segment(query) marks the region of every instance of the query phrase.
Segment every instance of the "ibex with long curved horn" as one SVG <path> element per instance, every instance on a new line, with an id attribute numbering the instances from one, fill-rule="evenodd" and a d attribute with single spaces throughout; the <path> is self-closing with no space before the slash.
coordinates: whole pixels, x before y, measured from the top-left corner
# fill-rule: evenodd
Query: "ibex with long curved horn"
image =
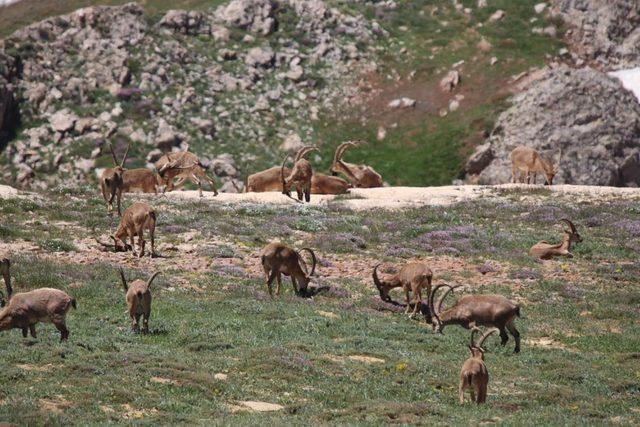
<path id="1" fill-rule="evenodd" d="M 148 333 L 148 324 L 151 312 L 151 304 L 152 300 L 151 289 L 151 285 L 156 276 L 160 274 L 159 271 L 150 276 L 147 282 L 138 279 L 128 285 L 122 268 L 119 269 L 122 284 L 126 294 L 126 300 L 131 321 L 131 330 L 134 332 L 140 332 L 139 322 L 141 315 L 143 318 L 143 323 L 142 334 Z"/>
<path id="2" fill-rule="evenodd" d="M 525 177 L 527 185 L 531 183 L 531 179 L 533 176 L 533 183 L 536 183 L 537 172 L 544 173 L 546 185 L 551 185 L 559 167 L 562 151 L 559 152 L 558 161 L 554 164 L 546 160 L 534 149 L 523 146 L 517 146 L 510 154 L 510 159 L 512 163 L 512 182 L 515 183 L 518 181 L 524 182 Z M 521 176 L 517 179 L 518 173 Z"/>
<path id="3" fill-rule="evenodd" d="M 442 306 L 445 299 L 458 285 L 452 286 L 444 284 L 439 284 L 433 289 L 429 298 L 429 306 L 430 312 L 433 317 L 436 332 L 441 332 L 448 325 L 459 325 L 466 329 L 482 326 L 489 327 L 496 327 L 500 331 L 501 343 L 504 347 L 508 340 L 507 329 L 515 340 L 515 347 L 514 352 L 518 353 L 520 349 L 520 335 L 515 326 L 515 319 L 520 316 L 520 306 L 501 295 L 466 295 L 460 298 L 456 303 L 442 312 Z M 440 298 L 437 304 L 434 304 L 434 296 L 443 286 L 448 288 Z"/>
<path id="4" fill-rule="evenodd" d="M 573 254 L 570 252 L 572 243 L 579 243 L 583 241 L 583 239 L 578 233 L 575 226 L 569 219 L 564 218 L 560 220 L 568 225 L 569 229 L 565 229 L 561 243 L 555 244 L 551 244 L 546 241 L 541 241 L 535 244 L 530 248 L 529 255 L 536 258 L 547 260 L 557 256 L 562 256 L 573 257 Z"/>
<path id="5" fill-rule="evenodd" d="M 107 204 L 107 212 L 113 212 L 113 201 L 115 197 L 117 200 L 117 210 L 119 217 L 121 214 L 121 197 L 123 190 L 123 184 L 124 166 L 130 146 L 128 146 L 120 163 L 118 163 L 115 152 L 111 143 L 108 143 L 114 164 L 114 168 L 108 168 L 103 171 L 100 177 L 100 185 L 103 197 Z"/>
<path id="6" fill-rule="evenodd" d="M 247 179 L 247 184 L 245 187 L 245 192 L 257 192 L 282 191 L 282 183 L 281 176 L 283 171 L 285 176 L 289 176 L 292 170 L 286 167 L 281 172 L 281 166 L 274 166 L 274 167 L 249 175 Z M 329 194 L 334 195 L 347 193 L 351 185 L 346 181 L 341 178 L 320 173 L 314 172 L 311 179 L 311 194 Z"/>
<path id="7" fill-rule="evenodd" d="M 76 300 L 61 290 L 52 288 L 42 288 L 14 295 L 10 279 L 10 267 L 11 263 L 8 257 L 2 256 L 0 260 L 0 269 L 4 278 L 7 292 L 6 299 L 4 294 L 0 290 L 0 331 L 17 328 L 22 330 L 22 334 L 26 339 L 28 330 L 32 337 L 36 339 L 36 332 L 35 325 L 42 321 L 52 322 L 61 334 L 61 341 L 67 340 L 69 336 L 69 331 L 66 326 L 66 316 L 71 307 L 76 308 Z"/>
<path id="8" fill-rule="evenodd" d="M 94 238 L 99 244 L 116 252 L 125 252 L 130 249 L 137 257 L 143 258 L 145 251 L 144 231 L 148 231 L 151 243 L 151 257 L 155 256 L 155 237 L 156 215 L 155 211 L 148 204 L 136 202 L 127 208 L 122 215 L 119 225 L 115 233 L 109 237 L 115 242 L 111 245 L 101 242 L 98 238 Z M 136 255 L 134 239 L 136 235 L 138 238 L 139 253 Z M 131 244 L 126 243 L 128 237 Z"/>
<path id="9" fill-rule="evenodd" d="M 431 286 L 433 274 L 430 268 L 424 264 L 419 262 L 406 263 L 396 274 L 387 274 L 380 277 L 377 270 L 380 264 L 376 265 L 373 270 L 373 280 L 380 294 L 380 298 L 387 303 L 391 301 L 389 294 L 390 289 L 398 287 L 402 287 L 404 291 L 407 306 L 405 312 L 409 314 L 411 305 L 410 293 L 412 292 L 414 308 L 409 317 L 413 318 L 420 307 L 422 299 L 422 290 L 426 288 L 427 298 L 431 291 Z M 429 318 L 426 320 L 431 323 Z"/>
<path id="10" fill-rule="evenodd" d="M 265 273 L 267 287 L 270 295 L 273 297 L 272 286 L 274 279 L 277 279 L 276 295 L 279 295 L 281 284 L 281 275 L 290 276 L 293 288 L 297 295 L 305 295 L 308 285 L 315 271 L 316 265 L 316 257 L 314 251 L 308 248 L 303 248 L 299 251 L 297 251 L 279 242 L 274 242 L 267 245 L 260 253 L 261 263 Z M 310 272 L 308 272 L 307 265 L 299 252 L 307 251 L 311 256 L 313 265 Z"/>
<path id="11" fill-rule="evenodd" d="M 469 347 L 471 355 L 464 363 L 461 369 L 459 387 L 458 391 L 460 404 L 464 404 L 464 393 L 465 389 L 470 389 L 471 400 L 477 404 L 486 403 L 487 389 L 489 379 L 489 375 L 484 360 L 485 349 L 482 347 L 485 340 L 492 334 L 498 331 L 495 327 L 482 335 L 478 342 L 474 342 L 474 334 L 480 330 L 474 327 L 471 336 L 471 341 Z"/>
<path id="12" fill-rule="evenodd" d="M 182 151 L 184 152 L 168 153 L 162 156 L 155 164 L 156 169 L 161 179 L 165 186 L 165 191 L 171 191 L 175 188 L 183 184 L 187 179 L 198 186 L 199 196 L 202 197 L 202 181 L 210 182 L 215 196 L 219 195 L 216 188 L 215 180 L 206 174 L 206 168 L 200 161 L 196 155 L 188 151 Z M 174 183 L 175 178 L 179 180 Z"/>
<path id="13" fill-rule="evenodd" d="M 362 144 L 366 144 L 366 142 L 360 141 L 349 141 L 339 145 L 336 150 L 334 156 L 333 163 L 331 167 L 331 172 L 334 176 L 342 172 L 347 178 L 353 187 L 360 188 L 368 188 L 381 187 L 383 184 L 382 176 L 369 166 L 360 164 L 353 164 L 345 162 L 342 159 L 348 148 L 352 147 L 356 147 Z"/>
<path id="14" fill-rule="evenodd" d="M 294 165 L 287 177 L 286 178 L 284 173 L 285 165 L 288 156 L 284 158 L 281 168 L 281 173 L 282 193 L 288 195 L 290 198 L 290 188 L 294 185 L 297 193 L 298 200 L 303 201 L 303 195 L 306 202 L 310 202 L 311 188 L 311 184 L 313 173 L 313 171 L 309 161 L 304 158 L 310 151 L 318 151 L 317 147 L 309 146 L 305 146 L 298 151 L 294 159 Z"/>

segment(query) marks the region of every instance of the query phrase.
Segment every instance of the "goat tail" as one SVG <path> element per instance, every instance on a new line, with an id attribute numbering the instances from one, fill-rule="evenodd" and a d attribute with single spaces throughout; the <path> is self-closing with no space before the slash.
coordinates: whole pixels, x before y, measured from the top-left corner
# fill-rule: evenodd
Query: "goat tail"
<path id="1" fill-rule="evenodd" d="M 77 309 L 77 303 L 75 298 L 72 298 L 71 301 L 71 306 L 75 309 Z"/>

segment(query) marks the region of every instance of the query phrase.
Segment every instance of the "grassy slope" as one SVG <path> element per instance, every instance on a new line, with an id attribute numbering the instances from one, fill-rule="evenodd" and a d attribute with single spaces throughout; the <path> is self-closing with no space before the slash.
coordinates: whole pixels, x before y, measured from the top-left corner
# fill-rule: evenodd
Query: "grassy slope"
<path id="1" fill-rule="evenodd" d="M 380 47 L 379 74 L 363 77 L 378 94 L 367 100 L 362 108 L 348 108 L 323 112 L 319 121 L 314 123 L 315 133 L 312 139 L 323 146 L 323 160 L 316 166 L 319 170 L 328 168 L 335 145 L 349 139 L 364 139 L 372 142 L 369 146 L 349 153 L 348 160 L 368 163 L 381 173 L 389 183 L 400 185 L 436 185 L 448 183 L 457 176 L 469 151 L 483 139 L 482 134 L 490 130 L 497 114 L 504 108 L 509 92 L 509 78 L 531 67 L 543 64 L 547 55 L 558 50 L 558 40 L 532 34 L 531 27 L 547 25 L 541 16 L 536 23 L 529 22 L 534 16 L 533 6 L 538 0 L 498 0 L 490 2 L 490 7 L 478 11 L 473 0 L 462 1 L 463 5 L 474 9 L 470 16 L 455 10 L 450 1 L 404 0 L 396 11 L 377 12 L 372 6 L 356 6 L 340 3 L 340 7 L 349 8 L 379 22 L 393 36 Z M 23 24 L 89 4 L 116 4 L 122 1 L 78 1 L 66 2 L 26 0 L 3 10 L 0 20 L 1 37 Z M 265 156 L 264 147 L 252 147 L 253 141 L 223 141 L 215 144 L 216 149 L 228 151 L 239 157 L 238 147 L 256 149 L 256 164 L 240 166 L 246 175 L 269 163 L 273 155 Z M 185 0 L 170 2 L 163 0 L 147 0 L 144 4 L 150 15 L 155 17 L 168 8 L 205 8 L 217 5 L 222 1 Z M 462 83 L 452 94 L 443 94 L 438 88 L 438 83 L 455 62 L 466 61 L 461 69 Z M 397 96 L 408 96 L 418 100 L 418 107 L 413 111 L 390 111 L 385 105 Z M 447 106 L 451 97 L 458 94 L 464 95 L 460 110 L 443 118 L 438 116 L 438 110 Z M 196 150 L 211 154 L 211 143 L 194 134 L 192 144 Z M 497 9 L 506 10 L 506 17 L 497 24 L 487 23 L 487 19 Z M 476 45 L 483 36 L 494 48 L 488 53 L 477 52 Z M 379 126 L 387 127 L 387 138 L 376 142 L 376 132 Z M 87 155 L 93 145 L 88 142 L 86 147 L 77 148 Z M 499 62 L 494 66 L 488 66 L 491 56 L 496 56 Z M 278 147 L 281 141 L 269 141 L 268 147 Z M 204 51 L 211 51 L 210 43 L 202 42 Z M 412 79 L 407 78 L 412 71 L 416 73 Z M 277 33 L 269 37 L 282 37 Z"/>
<path id="2" fill-rule="evenodd" d="M 39 340 L 22 339 L 18 330 L 0 333 L 0 382 L 0 420 L 28 424 L 104 423 L 137 420 L 143 423 L 211 423 L 225 424 L 394 423 L 441 423 L 466 425 L 495 420 L 514 425 L 607 424 L 617 419 L 632 425 L 640 422 L 637 356 L 640 340 L 638 329 L 638 203 L 619 201 L 611 204 L 565 203 L 542 192 L 522 201 L 515 193 L 505 193 L 501 201 L 481 200 L 448 208 L 426 208 L 396 212 L 373 211 L 361 213 L 323 208 L 228 207 L 214 204 L 159 201 L 159 243 L 181 243 L 183 231 L 198 230 L 196 258 L 215 265 L 191 272 L 194 261 L 167 250 L 153 264 L 132 262 L 126 255 L 85 256 L 83 265 L 72 261 L 82 256 L 79 227 L 105 234 L 111 227 L 100 200 L 89 193 L 71 197 L 63 192 L 43 197 L 40 202 L 0 200 L 2 241 L 29 241 L 44 249 L 16 254 L 14 263 L 15 285 L 18 290 L 47 286 L 65 289 L 78 299 L 78 309 L 68 315 L 71 342 L 61 345 L 52 326 L 39 324 Z M 467 332 L 453 326 L 434 336 L 423 322 L 410 321 L 402 314 L 379 311 L 371 279 L 358 280 L 355 273 L 326 277 L 327 266 L 347 257 L 366 266 L 414 255 L 438 263 L 448 254 L 454 265 L 465 262 L 465 271 L 435 269 L 436 280 L 469 283 L 479 292 L 497 292 L 517 299 L 523 306 L 523 318 L 517 322 L 525 340 L 521 355 L 512 355 L 512 342 L 504 349 L 492 339 L 486 359 L 491 375 L 488 404 L 482 407 L 456 404 L 458 370 L 466 355 Z M 286 280 L 284 297 L 269 300 L 251 254 L 273 237 L 316 248 L 323 262 L 319 269 L 321 282 L 337 290 L 306 300 L 294 297 Z M 144 277 L 157 267 L 165 271 L 156 284 L 150 336 L 130 335 L 122 292 L 117 283 L 116 265 L 126 261 L 128 277 Z M 527 259 L 525 249 L 539 238 L 556 240 L 550 221 L 565 215 L 575 219 L 586 241 L 574 250 L 576 258 L 540 264 Z M 228 406 L 244 399 L 284 404 L 285 410 L 273 413 L 232 412 Z M 365 355 L 385 359 L 385 363 L 369 364 L 338 357 Z M 500 271 L 481 277 L 473 269 L 487 260 Z M 225 270 L 215 266 L 231 258 L 250 270 Z M 220 371 L 229 375 L 225 382 L 213 376 Z M 58 413 L 45 410 L 48 404 L 59 407 Z M 334 312 L 338 318 L 328 318 L 320 312 Z M 550 339 L 553 346 L 532 345 Z"/>

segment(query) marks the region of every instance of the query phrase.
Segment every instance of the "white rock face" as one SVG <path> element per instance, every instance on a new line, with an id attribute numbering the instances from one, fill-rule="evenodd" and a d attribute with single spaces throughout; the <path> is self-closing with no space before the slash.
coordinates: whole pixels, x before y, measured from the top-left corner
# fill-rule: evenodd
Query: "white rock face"
<path id="1" fill-rule="evenodd" d="M 615 71 L 617 72 L 611 72 L 608 74 L 619 79 L 624 87 L 629 90 L 632 91 L 640 103 L 640 67 L 634 69 Z"/>
<path id="2" fill-rule="evenodd" d="M 390 102 L 389 101 L 388 107 L 393 108 L 410 108 L 415 106 L 416 104 L 416 100 L 407 97 L 403 97 L 401 98 L 395 99 Z"/>
<path id="3" fill-rule="evenodd" d="M 539 3 L 534 6 L 534 10 L 537 14 L 541 14 L 547 7 L 547 4 L 543 2 L 544 3 Z"/>

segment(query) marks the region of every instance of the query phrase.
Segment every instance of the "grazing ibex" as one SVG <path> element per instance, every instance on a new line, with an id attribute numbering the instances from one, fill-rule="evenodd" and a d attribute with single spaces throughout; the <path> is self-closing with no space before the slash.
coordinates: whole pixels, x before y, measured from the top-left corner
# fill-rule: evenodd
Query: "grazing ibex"
<path id="1" fill-rule="evenodd" d="M 114 164 L 114 168 L 108 168 L 103 171 L 100 178 L 100 184 L 103 197 L 107 204 L 107 211 L 112 213 L 113 207 L 113 199 L 117 198 L 117 209 L 118 215 L 121 215 L 121 197 L 123 190 L 123 184 L 124 166 L 130 146 L 128 146 L 120 163 L 118 163 L 112 144 L 109 142 L 109 146 Z"/>
<path id="2" fill-rule="evenodd" d="M 311 164 L 303 157 L 312 151 L 319 151 L 314 146 L 305 146 L 298 151 L 294 159 L 294 165 L 287 177 L 285 177 L 284 170 L 286 161 L 288 156 L 285 157 L 281 167 L 281 173 L 282 193 L 290 196 L 290 188 L 294 185 L 297 193 L 298 200 L 303 200 L 303 195 L 306 202 L 310 202 L 311 188 L 311 184 L 313 172 Z"/>
<path id="3" fill-rule="evenodd" d="M 339 173 L 343 173 L 347 178 L 354 188 L 368 188 L 381 187 L 383 184 L 382 176 L 369 166 L 358 164 L 353 164 L 345 162 L 342 159 L 346 151 L 350 147 L 355 147 L 361 144 L 366 144 L 366 142 L 360 141 L 349 141 L 339 145 L 335 151 L 333 163 L 331 167 L 331 171 L 333 175 L 337 175 Z"/>
<path id="4" fill-rule="evenodd" d="M 303 248 L 299 251 L 297 251 L 279 242 L 274 242 L 267 245 L 260 253 L 261 263 L 265 273 L 267 287 L 270 295 L 273 296 L 272 287 L 273 280 L 277 279 L 276 295 L 279 295 L 281 284 L 281 275 L 290 276 L 293 288 L 297 295 L 305 295 L 309 282 L 315 271 L 316 265 L 316 257 L 314 252 L 308 248 Z M 306 263 L 300 253 L 306 250 L 311 256 L 313 264 L 309 274 Z"/>
<path id="5" fill-rule="evenodd" d="M 76 309 L 76 300 L 61 290 L 50 288 L 42 288 L 14 295 L 10 280 L 10 260 L 4 256 L 0 261 L 0 266 L 5 282 L 7 292 L 6 299 L 4 294 L 0 290 L 0 331 L 17 328 L 22 330 L 22 334 L 26 339 L 28 330 L 32 337 L 36 339 L 36 332 L 35 325 L 40 322 L 51 322 L 61 332 L 61 341 L 67 340 L 69 336 L 69 331 L 66 326 L 66 314 L 72 307 Z"/>
<path id="6" fill-rule="evenodd" d="M 138 279 L 128 285 L 122 268 L 120 268 L 121 281 L 126 293 L 126 300 L 132 325 L 130 329 L 134 332 L 140 332 L 139 322 L 141 315 L 143 318 L 143 323 L 142 334 L 148 333 L 148 324 L 151 312 L 151 304 L 152 300 L 151 289 L 151 285 L 156 276 L 160 274 L 159 271 L 150 276 L 146 283 L 142 280 Z"/>
<path id="7" fill-rule="evenodd" d="M 421 262 L 412 262 L 405 264 L 396 274 L 386 274 L 380 278 L 377 271 L 380 264 L 376 265 L 373 270 L 373 280 L 380 294 L 381 299 L 386 302 L 392 301 L 389 295 L 389 290 L 398 287 L 402 287 L 404 291 L 407 306 L 405 312 L 409 314 L 411 305 L 410 293 L 412 292 L 414 308 L 410 318 L 414 317 L 421 305 L 422 297 L 422 289 L 426 289 L 427 297 L 430 296 L 433 274 L 430 268 Z M 428 319 L 429 324 L 431 319 Z"/>
<path id="8" fill-rule="evenodd" d="M 501 343 L 504 347 L 508 340 L 507 329 L 515 340 L 515 353 L 520 352 L 520 335 L 515 326 L 515 318 L 520 316 L 520 306 L 500 295 L 466 295 L 462 297 L 451 307 L 442 311 L 443 302 L 449 293 L 460 285 L 451 286 L 444 284 L 439 284 L 433 289 L 429 298 L 429 309 L 433 318 L 436 332 L 442 332 L 445 326 L 455 324 L 467 329 L 481 326 L 490 327 L 496 327 L 500 331 Z M 441 287 L 449 287 L 440 298 L 437 304 L 434 304 L 434 296 Z"/>
<path id="9" fill-rule="evenodd" d="M 570 230 L 564 229 L 563 232 L 564 232 L 562 242 L 557 244 L 551 244 L 546 241 L 541 241 L 535 244 L 530 248 L 529 255 L 536 258 L 547 260 L 557 256 L 562 256 L 573 257 L 573 254 L 570 252 L 572 243 L 579 243 L 583 241 L 583 239 L 578 233 L 574 225 L 570 220 L 564 218 L 559 221 L 565 222 L 569 226 Z"/>
<path id="10" fill-rule="evenodd" d="M 136 191 L 140 191 L 144 193 L 158 193 L 158 187 L 164 185 L 162 178 L 154 171 L 144 168 L 136 168 L 138 169 L 124 170 L 122 177 L 122 192 L 124 193 Z"/>
<path id="11" fill-rule="evenodd" d="M 165 186 L 165 191 L 171 191 L 175 188 L 183 184 L 185 180 L 189 180 L 198 186 L 199 194 L 202 198 L 202 181 L 210 182 L 215 196 L 219 195 L 216 188 L 215 180 L 207 175 L 205 171 L 207 169 L 200 161 L 196 155 L 188 151 L 182 152 L 173 152 L 163 155 L 155 164 L 156 169 L 162 180 Z M 178 181 L 174 183 L 176 177 Z"/>
<path id="12" fill-rule="evenodd" d="M 110 245 L 102 242 L 96 238 L 96 241 L 101 245 L 108 248 L 113 248 L 115 252 L 125 252 L 130 249 L 134 254 L 141 258 L 144 254 L 145 248 L 144 231 L 148 230 L 151 243 L 151 250 L 150 257 L 155 256 L 155 241 L 154 237 L 156 222 L 156 213 L 150 206 L 144 203 L 136 202 L 127 208 L 122 215 L 120 222 L 115 234 L 109 237 L 114 241 L 114 245 Z M 138 237 L 139 254 L 136 255 L 134 237 Z M 130 240 L 130 246 L 127 242 L 127 236 Z"/>
<path id="13" fill-rule="evenodd" d="M 484 360 L 484 355 L 485 351 L 482 346 L 487 337 L 499 330 L 493 328 L 480 337 L 479 342 L 474 342 L 474 335 L 480 329 L 474 328 L 471 335 L 471 341 L 469 348 L 471 355 L 464 363 L 461 369 L 460 375 L 459 392 L 459 400 L 460 404 L 464 404 L 464 393 L 465 389 L 470 389 L 471 400 L 477 404 L 486 403 L 487 389 L 489 379 L 489 375 Z"/>
<path id="14" fill-rule="evenodd" d="M 533 175 L 533 182 L 535 185 L 538 172 L 543 173 L 545 177 L 545 185 L 552 185 L 553 179 L 557 172 L 562 154 L 562 151 L 559 152 L 558 162 L 553 164 L 549 161 L 544 160 L 536 150 L 525 146 L 518 146 L 510 153 L 510 157 L 512 164 L 512 182 L 516 184 L 518 173 L 520 176 L 520 182 L 524 182 L 526 176 L 526 183 L 530 185 L 532 173 Z"/>
<path id="15" fill-rule="evenodd" d="M 281 166 L 276 166 L 265 170 L 249 175 L 247 179 L 247 184 L 245 187 L 245 192 L 259 192 L 282 191 L 281 170 Z M 346 181 L 338 177 L 330 176 L 314 172 L 311 180 L 311 194 L 344 194 L 348 192 L 351 185 Z M 284 175 L 288 176 L 291 172 L 291 169 L 284 167 Z"/>

